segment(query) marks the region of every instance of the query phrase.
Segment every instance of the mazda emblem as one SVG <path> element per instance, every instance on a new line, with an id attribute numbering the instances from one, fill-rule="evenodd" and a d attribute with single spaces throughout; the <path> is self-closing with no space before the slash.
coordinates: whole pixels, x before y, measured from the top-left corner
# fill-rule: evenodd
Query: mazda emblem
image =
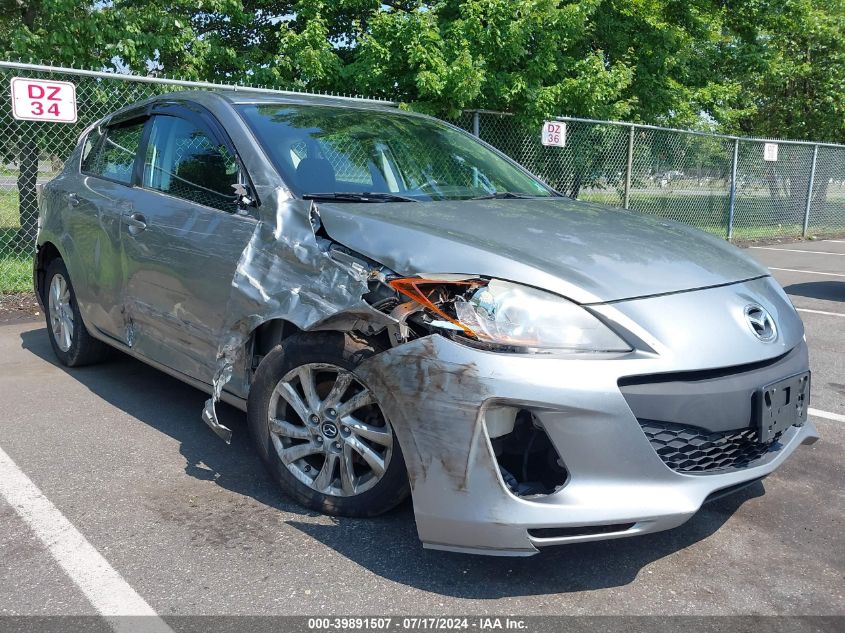
<path id="1" fill-rule="evenodd" d="M 754 304 L 745 307 L 744 312 L 745 318 L 752 332 L 760 341 L 767 342 L 773 341 L 777 335 L 777 331 L 774 319 L 765 309 L 758 305 Z"/>

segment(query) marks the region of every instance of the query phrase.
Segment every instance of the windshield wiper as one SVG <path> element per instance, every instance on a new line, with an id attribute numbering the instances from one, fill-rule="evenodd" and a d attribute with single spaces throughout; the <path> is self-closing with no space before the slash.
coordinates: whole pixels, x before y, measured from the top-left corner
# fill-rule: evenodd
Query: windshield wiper
<path id="1" fill-rule="evenodd" d="M 470 199 L 474 200 L 497 199 L 512 199 L 535 198 L 538 196 L 530 194 L 508 191 L 498 191 L 485 195 L 473 197 Z"/>
<path id="2" fill-rule="evenodd" d="M 325 192 L 323 193 L 306 193 L 302 195 L 302 199 L 315 200 L 328 200 L 343 201 L 366 202 L 420 202 L 419 200 L 409 197 L 391 193 L 381 192 Z"/>

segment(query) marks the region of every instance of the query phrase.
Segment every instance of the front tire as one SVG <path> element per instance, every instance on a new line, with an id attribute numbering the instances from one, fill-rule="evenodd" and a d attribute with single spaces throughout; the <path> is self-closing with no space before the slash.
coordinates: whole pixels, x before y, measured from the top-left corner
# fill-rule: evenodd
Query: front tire
<path id="1" fill-rule="evenodd" d="M 74 290 L 64 262 L 60 259 L 54 259 L 47 267 L 43 300 L 49 338 L 56 357 L 64 366 L 75 367 L 99 362 L 107 356 L 109 349 L 105 344 L 91 337 L 82 320 Z"/>
<path id="2" fill-rule="evenodd" d="M 361 517 L 379 515 L 395 507 L 408 495 L 409 486 L 403 457 L 391 425 L 373 394 L 355 373 L 356 365 L 376 352 L 370 345 L 337 331 L 294 335 L 262 358 L 251 386 L 248 401 L 248 420 L 251 434 L 261 456 L 282 489 L 302 505 L 325 514 Z"/>

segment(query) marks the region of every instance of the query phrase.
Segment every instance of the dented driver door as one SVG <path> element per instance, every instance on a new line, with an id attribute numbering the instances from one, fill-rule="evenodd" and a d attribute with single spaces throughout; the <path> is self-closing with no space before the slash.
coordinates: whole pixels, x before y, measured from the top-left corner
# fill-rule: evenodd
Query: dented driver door
<path id="1" fill-rule="evenodd" d="M 136 352 L 152 360 L 207 383 L 211 382 L 233 277 L 241 254 L 254 232 L 257 220 L 239 209 L 234 187 L 241 177 L 234 153 L 201 118 L 189 112 L 183 115 L 161 114 L 152 117 L 147 127 L 140 187 L 136 188 L 122 218 L 122 235 L 125 270 L 126 339 Z"/>

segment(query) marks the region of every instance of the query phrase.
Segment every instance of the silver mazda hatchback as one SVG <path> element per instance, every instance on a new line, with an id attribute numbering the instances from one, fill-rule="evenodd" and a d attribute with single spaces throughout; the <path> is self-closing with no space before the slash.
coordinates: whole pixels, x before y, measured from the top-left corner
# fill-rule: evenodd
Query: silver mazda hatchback
<path id="1" fill-rule="evenodd" d="M 810 377 L 802 320 L 768 271 L 726 242 L 675 222 L 564 198 L 504 155 L 461 130 L 435 119 L 364 100 L 259 93 L 206 91 L 165 94 L 122 109 L 87 129 L 64 169 L 43 191 L 33 275 L 58 361 L 72 367 L 100 360 L 113 347 L 211 394 L 201 417 L 226 442 L 232 433 L 216 419 L 215 403 L 222 400 L 244 410 L 256 448 L 284 492 L 308 508 L 335 515 L 370 516 L 385 512 L 411 494 L 420 538 L 426 547 L 484 554 L 531 555 L 543 546 L 649 533 L 681 525 L 707 501 L 769 475 L 798 447 L 819 437 L 807 417 Z"/>

